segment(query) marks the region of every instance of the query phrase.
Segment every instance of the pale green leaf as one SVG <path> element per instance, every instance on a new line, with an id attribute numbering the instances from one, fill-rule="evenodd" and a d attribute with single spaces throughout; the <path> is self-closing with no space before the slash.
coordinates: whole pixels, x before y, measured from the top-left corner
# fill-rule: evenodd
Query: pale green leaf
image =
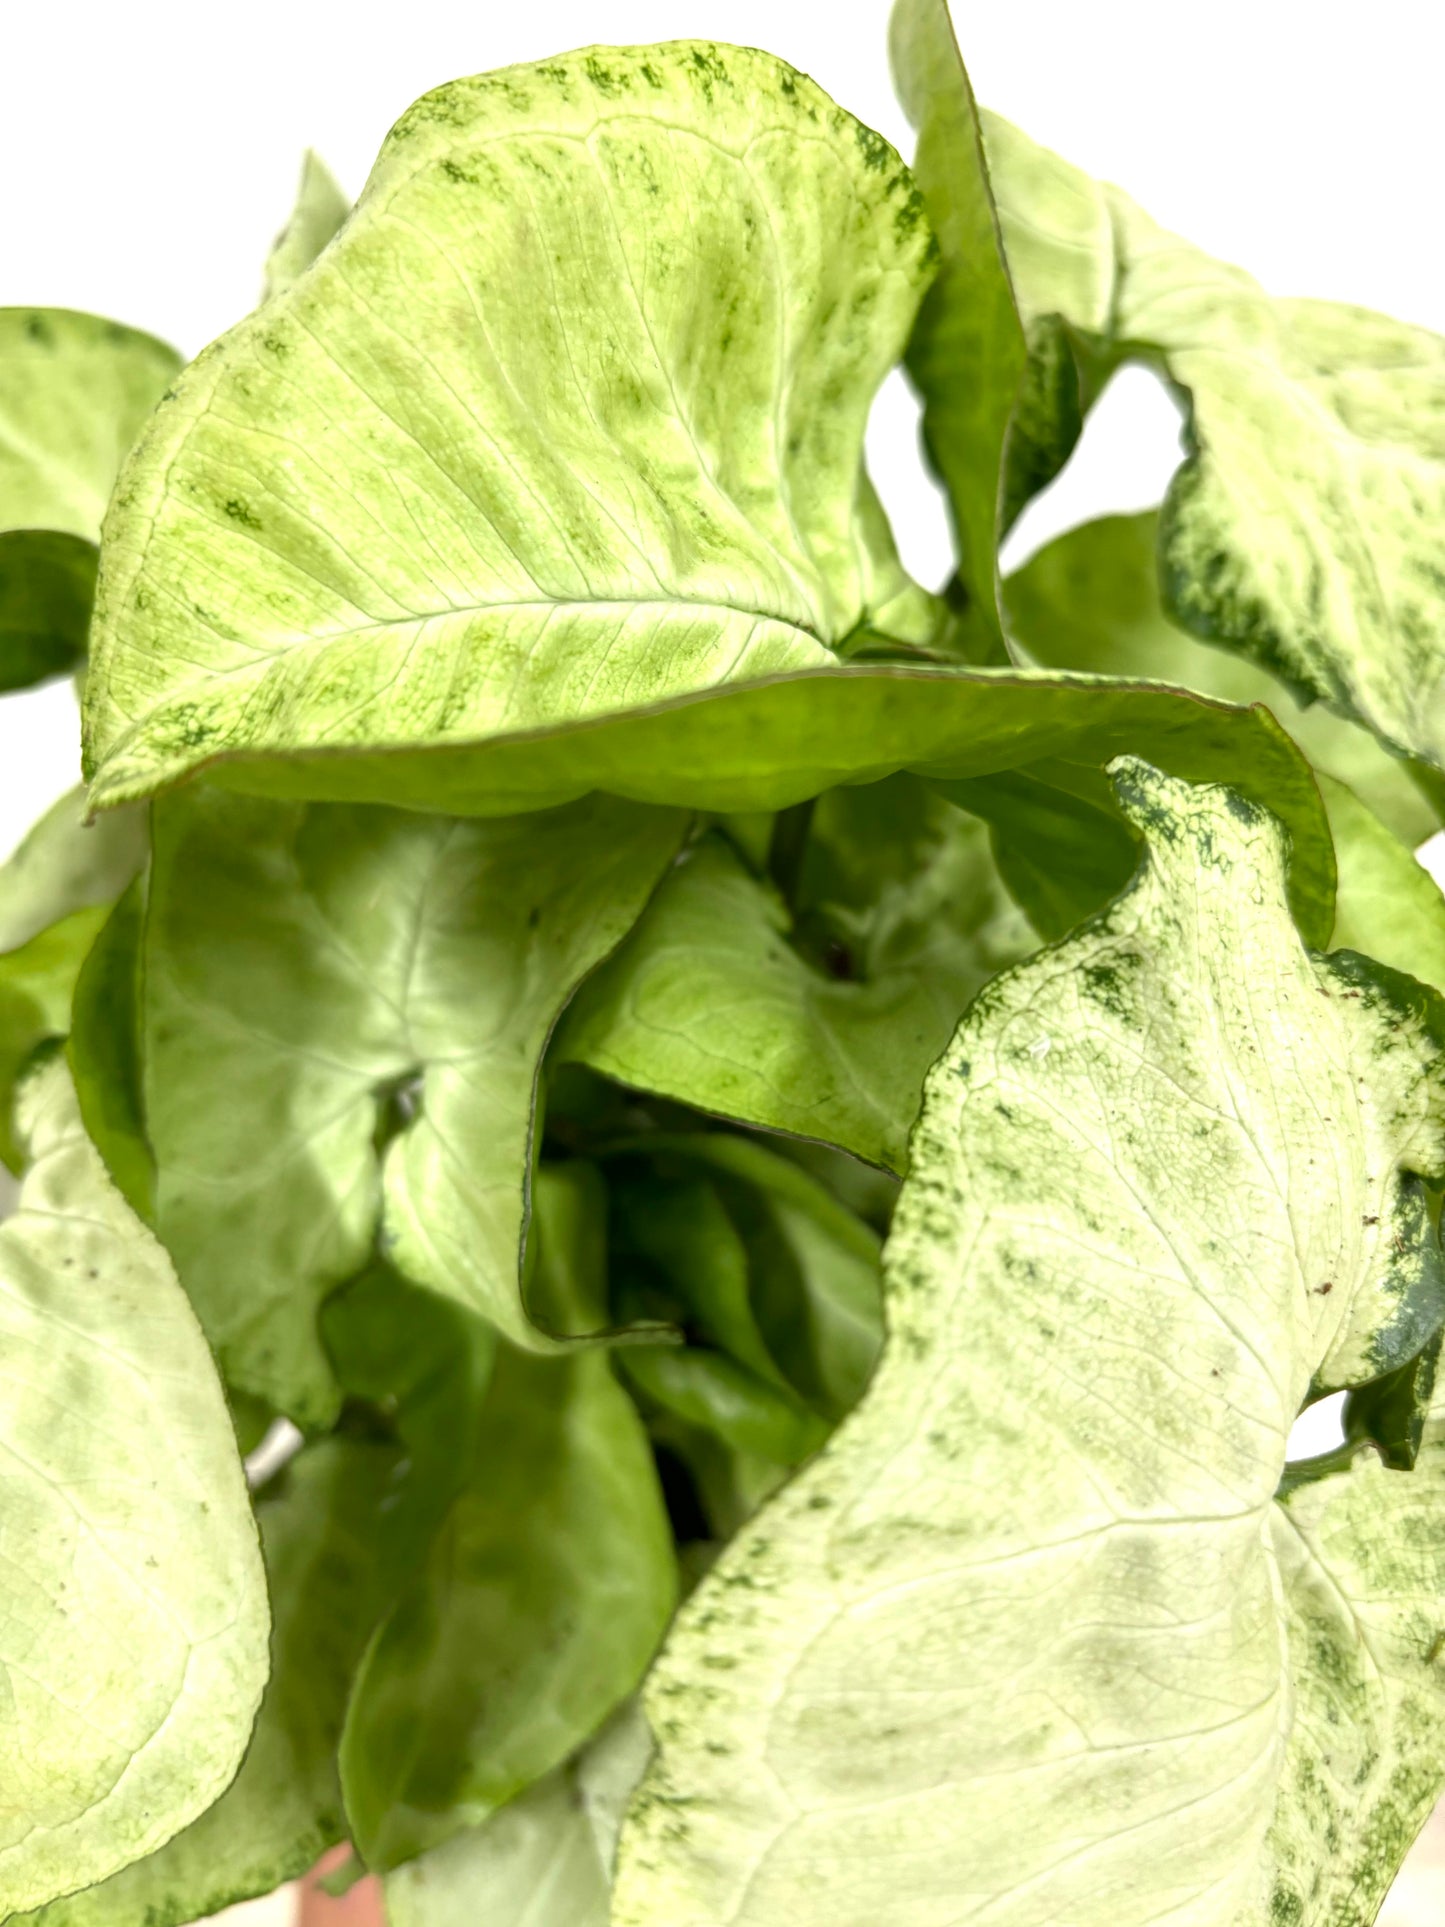
<path id="1" fill-rule="evenodd" d="M 753 875 L 721 834 L 702 840 L 668 876 L 626 944 L 581 994 L 558 1037 L 556 1055 L 588 1064 L 618 1081 L 754 1125 L 822 1140 L 896 1171 L 902 1170 L 925 1071 L 943 1047 L 965 1005 L 988 976 L 1032 947 L 1031 933 L 1002 890 L 982 826 L 930 797 L 915 779 L 896 779 L 885 785 L 825 795 L 813 819 L 806 908 L 828 918 L 811 947 L 799 942 L 796 921 L 776 891 Z"/>
<path id="2" fill-rule="evenodd" d="M 1364 1381 L 1418 1353 L 1445 1311 L 1439 1254 L 1416 1171 L 1445 1174 L 1445 1021 L 1439 1000 L 1357 958 L 1313 959 L 1301 946 L 1284 903 L 1285 842 L 1278 825 L 1230 791 L 1189 787 L 1125 761 L 1116 780 L 1148 859 L 1115 908 L 984 989 L 931 1076 L 885 1263 L 890 1343 L 870 1390 L 824 1451 L 745 1528 L 685 1605 L 646 1694 L 660 1755 L 630 1810 L 614 1903 L 615 1927 L 943 1927 L 969 1917 L 1008 1927 L 1273 1927 L 1280 1921 L 1366 1927 L 1390 1869 L 1445 1773 L 1439 1473 L 1371 1474 L 1359 1495 L 1327 1478 L 1276 1504 L 1290 1426 L 1310 1387 Z M 1286 1554 L 1291 1524 L 1323 1545 L 1324 1576 Z M 1331 1897 L 1279 1912 L 1287 1888 Z M 1298 1632 L 1326 1620 L 1331 1644 Z"/>
<path id="3" fill-rule="evenodd" d="M 221 1794 L 239 1767 L 267 1675 L 267 1604 L 260 1554 L 225 1401 L 200 1332 L 164 1252 L 114 1191 L 82 1129 L 65 1065 L 54 1060 L 25 1083 L 21 1109 L 32 1164 L 15 1213 L 0 1229 L 0 1350 L 5 1362 L 0 1421 L 5 1486 L 3 1604 L 0 1608 L 0 1757 L 5 1760 L 5 1801 L 0 1807 L 0 1915 L 9 1916 L 101 1880 L 165 1843 Z"/>
<path id="4" fill-rule="evenodd" d="M 94 316 L 63 310 L 0 308 L 0 689 L 19 688 L 70 668 L 85 650 L 102 517 L 124 455 L 181 363 L 173 351 L 151 337 Z"/>
<path id="5" fill-rule="evenodd" d="M 636 1706 L 627 1706 L 578 1758 L 537 1784 L 484 1823 L 386 1877 L 385 1896 L 391 1927 L 562 1927 L 607 1927 L 612 1861 L 622 1809 L 646 1765 L 651 1739 Z"/>
<path id="6" fill-rule="evenodd" d="M 946 484 L 953 512 L 960 582 L 969 601 L 964 621 L 978 620 L 1003 652 L 998 627 L 998 547 L 1006 441 L 1027 359 L 1024 335 L 1006 269 L 972 92 L 955 40 L 946 0 L 897 0 L 891 20 L 890 43 L 894 75 L 905 108 L 920 137 L 912 166 L 940 246 L 941 270 L 925 298 L 908 349 L 908 368 L 924 399 L 924 438 L 931 458 Z"/>
<path id="7" fill-rule="evenodd" d="M 23 1133 L 18 1129 L 14 1113 L 17 1088 L 36 1051 L 49 1040 L 64 1036 L 69 1028 L 73 992 L 82 964 L 106 918 L 106 910 L 98 907 L 76 911 L 14 951 L 0 955 L 0 1159 L 17 1174 L 24 1164 Z"/>
<path id="8" fill-rule="evenodd" d="M 1154 362 L 1187 400 L 1189 457 L 1173 481 L 1163 512 L 1161 550 L 1169 610 L 1198 635 L 1239 647 L 1304 691 L 1363 721 L 1387 742 L 1439 765 L 1445 761 L 1445 581 L 1437 559 L 1437 532 L 1445 512 L 1445 339 L 1360 308 L 1320 301 L 1271 299 L 1252 278 L 1161 229 L 1118 189 L 1096 183 L 993 116 L 984 116 L 984 134 L 1011 276 L 1026 322 L 1059 315 L 1104 369 L 1131 358 Z"/>
<path id="9" fill-rule="evenodd" d="M 1319 780 L 1330 818 L 1339 864 L 1339 881 L 1333 947 L 1356 950 L 1445 991 L 1445 894 L 1416 858 L 1345 786 L 1322 774 Z"/>
<path id="10" fill-rule="evenodd" d="M 158 1165 L 156 1220 L 229 1380 L 309 1425 L 334 1417 L 337 1392 L 314 1326 L 320 1300 L 368 1261 L 377 1232 L 398 1270 L 484 1315 L 519 1343 L 553 1343 L 529 1321 L 521 1290 L 538 1066 L 553 1025 L 576 985 L 625 935 L 678 844 L 680 818 L 598 798 L 541 816 L 467 823 L 383 810 L 276 805 L 197 788 L 157 805 L 145 957 L 145 1114 Z"/>
<path id="11" fill-rule="evenodd" d="M 369 1641 L 424 1556 L 465 1472 L 458 1445 L 474 1430 L 490 1367 L 492 1341 L 486 1328 L 459 1307 L 410 1286 L 378 1265 L 331 1300 L 325 1308 L 325 1335 L 347 1395 L 367 1402 L 370 1432 L 353 1421 L 349 1436 L 328 1438 L 300 1453 L 259 1496 L 258 1510 L 274 1617 L 272 1674 L 242 1770 L 220 1801 L 161 1850 L 100 1885 L 31 1916 L 36 1927 L 177 1927 L 302 1875 L 347 1831 L 336 1756 L 356 1673 Z"/>
<path id="12" fill-rule="evenodd" d="M 220 757 L 457 744 L 597 716 L 743 678 L 830 662 L 850 631 L 909 589 L 860 478 L 863 431 L 874 392 L 901 352 L 931 261 L 928 228 L 909 176 L 892 149 L 780 60 L 749 50 L 680 41 L 660 48 L 588 51 L 447 85 L 417 102 L 393 129 L 353 214 L 310 269 L 193 363 L 127 470 L 108 529 L 86 706 L 90 765 L 103 803 L 149 791 Z M 422 761 L 411 778 L 443 805 L 445 774 Z"/>
<path id="13" fill-rule="evenodd" d="M 85 820 L 86 805 L 83 789 L 74 789 L 63 796 L 43 815 L 0 870 L 0 952 L 15 949 L 77 909 L 110 904 L 120 895 L 145 861 L 147 842 L 145 811 L 133 810 L 112 811 L 89 825 Z"/>
<path id="14" fill-rule="evenodd" d="M 346 1831 L 335 1757 L 348 1695 L 365 1644 L 390 1599 L 397 1577 L 378 1559 L 377 1530 L 395 1493 L 399 1453 L 384 1443 L 327 1439 L 295 1458 L 258 1507 L 274 1619 L 272 1675 L 241 1772 L 218 1802 L 158 1852 L 97 1886 L 26 1917 L 31 1927 L 181 1927 L 239 1901 L 272 1891 L 306 1872 Z"/>
<path id="15" fill-rule="evenodd" d="M 337 233 L 350 211 L 350 203 L 321 158 L 309 149 L 304 155 L 296 203 L 288 220 L 276 238 L 266 262 L 264 298 L 268 300 L 290 287 L 312 263 Z"/>
<path id="16" fill-rule="evenodd" d="M 474 1927 L 483 1920 L 491 1927 L 608 1927 L 610 1886 L 570 1768 L 558 1770 L 525 1791 L 481 1826 L 467 1831 L 389 1875 L 384 1884 L 390 1927 Z"/>

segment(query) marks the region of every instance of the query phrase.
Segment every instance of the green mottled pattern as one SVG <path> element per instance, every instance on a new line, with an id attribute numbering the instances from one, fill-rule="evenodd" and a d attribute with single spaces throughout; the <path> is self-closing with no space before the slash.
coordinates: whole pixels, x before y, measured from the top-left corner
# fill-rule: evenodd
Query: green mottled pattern
<path id="1" fill-rule="evenodd" d="M 1267 1927 L 1279 1880 L 1328 1877 L 1339 1892 L 1403 1843 L 1438 1780 L 1445 1685 L 1435 1668 L 1445 1570 L 1426 1498 L 1381 1539 L 1344 1531 L 1347 1580 L 1391 1631 L 1359 1683 L 1378 1731 L 1409 1707 L 1373 1777 L 1381 1804 L 1338 1802 L 1327 1877 L 1305 1767 L 1321 1662 L 1294 1628 L 1314 1604 L 1276 1548 L 1278 1535 L 1340 1489 L 1285 1516 L 1275 1504 L 1290 1426 L 1310 1385 L 1365 1379 L 1419 1350 L 1444 1311 L 1435 1242 L 1413 1170 L 1445 1174 L 1445 1081 L 1440 1004 L 1359 960 L 1314 960 L 1299 944 L 1282 895 L 1285 848 L 1278 824 L 1225 789 L 1191 788 L 1129 760 L 1116 766 L 1121 801 L 1149 848 L 1139 879 L 1111 911 L 984 989 L 931 1076 L 885 1263 L 890 1343 L 869 1392 L 818 1459 L 747 1524 L 685 1606 L 645 1695 L 660 1752 L 623 1831 L 615 1927 L 944 1927 L 970 1916 L 1006 1927 Z M 1283 1916 L 1366 1927 L 1370 1907 Z"/>
<path id="2" fill-rule="evenodd" d="M 1200 636 L 1237 646 L 1302 689 L 1362 721 L 1388 742 L 1439 765 L 1445 762 L 1445 627 L 1437 533 L 1445 517 L 1445 339 L 1363 309 L 1318 301 L 1271 299 L 1252 278 L 1160 228 L 1117 188 L 1100 185 L 991 115 L 984 130 L 1012 278 L 1027 322 L 1061 315 L 1106 367 L 1133 357 L 1156 362 L 1188 399 L 1190 455 L 1171 486 L 1162 517 L 1162 562 L 1170 611 Z"/>
<path id="3" fill-rule="evenodd" d="M 825 663 L 858 622 L 907 586 L 876 514 L 859 515 L 862 436 L 872 395 L 901 350 L 931 263 L 931 240 L 909 174 L 892 150 L 781 61 L 747 50 L 684 41 L 655 49 L 593 50 L 448 85 L 418 101 L 394 127 L 354 213 L 310 269 L 193 363 L 126 471 L 107 530 L 86 714 L 89 764 L 103 802 L 146 792 L 222 754 L 455 743 L 572 721 L 779 670 Z"/>
<path id="4" fill-rule="evenodd" d="M 1158 587 L 1155 514 L 1108 517 L 1073 529 L 1040 551 L 1004 585 L 1014 646 L 1028 659 L 1052 668 L 1150 677 L 1234 702 L 1264 702 L 1312 760 L 1329 818 L 1339 871 L 1332 944 L 1365 952 L 1429 983 L 1445 989 L 1445 898 L 1411 851 L 1437 827 L 1435 814 L 1406 761 L 1384 748 L 1368 731 L 1319 705 L 1303 707 L 1270 672 L 1226 650 L 1198 642 L 1166 619 Z"/>
<path id="5" fill-rule="evenodd" d="M 295 208 L 273 244 L 266 263 L 264 295 L 267 300 L 288 288 L 313 262 L 338 231 L 351 207 L 338 183 L 318 155 L 309 149 L 304 157 Z"/>
<path id="6" fill-rule="evenodd" d="M 924 1076 L 973 994 L 995 970 L 1025 954 L 1035 941 L 1025 919 L 1008 901 L 991 859 L 984 826 L 935 799 L 914 779 L 897 778 L 887 785 L 829 793 L 815 812 L 810 847 L 817 869 L 812 920 L 830 932 L 834 968 L 797 941 L 797 922 L 780 897 L 719 834 L 703 840 L 669 875 L 619 954 L 584 988 L 558 1039 L 557 1052 L 624 1082 L 757 1126 L 827 1142 L 894 1171 L 902 1171 Z"/>
<path id="7" fill-rule="evenodd" d="M 1056 670 L 1096 672 L 1162 681 L 1236 704 L 1265 704 L 1316 768 L 1348 787 L 1409 847 L 1422 842 L 1438 828 L 1438 818 L 1406 759 L 1384 747 L 1366 730 L 1317 703 L 1302 703 L 1275 675 L 1232 650 L 1198 641 L 1167 618 L 1159 591 L 1158 514 L 1108 515 L 1070 530 L 1042 548 L 1006 580 L 1004 594 L 1010 632 L 1021 661 Z"/>
<path id="8" fill-rule="evenodd" d="M 166 1254 L 114 1191 L 82 1130 L 64 1062 L 52 1061 L 25 1083 L 21 1121 L 31 1162 L 15 1214 L 0 1229 L 0 1461 L 5 1489 L 0 1594 L 0 1756 L 4 1761 L 4 1799 L 0 1806 L 0 1916 L 8 1917 L 105 1878 L 166 1842 L 221 1794 L 241 1763 L 267 1674 L 268 1613 L 261 1557 L 221 1385 Z"/>
<path id="9" fill-rule="evenodd" d="M 337 1393 L 314 1327 L 319 1301 L 366 1262 L 379 1226 L 393 1262 L 410 1277 L 481 1312 L 519 1343 L 549 1345 L 523 1309 L 519 1269 L 526 1236 L 537 1066 L 555 1021 L 576 985 L 627 933 L 679 842 L 681 818 L 599 798 L 532 817 L 472 823 L 377 809 L 272 804 L 196 787 L 158 804 L 144 961 L 146 1117 L 158 1164 L 157 1223 L 229 1379 L 309 1425 L 334 1419 Z M 382 1156 L 378 1128 L 396 1129 Z"/>

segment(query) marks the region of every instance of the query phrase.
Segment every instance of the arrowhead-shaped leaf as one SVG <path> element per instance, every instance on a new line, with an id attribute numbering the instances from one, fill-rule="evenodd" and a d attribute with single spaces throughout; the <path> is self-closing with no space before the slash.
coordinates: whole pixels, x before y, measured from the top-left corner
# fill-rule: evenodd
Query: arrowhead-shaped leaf
<path id="1" fill-rule="evenodd" d="M 1201 1927 L 1370 1922 L 1390 1871 L 1445 1777 L 1445 1680 L 1437 1663 L 1445 1621 L 1439 1460 L 1320 1479 L 1277 1503 L 1289 1427 L 1309 1388 L 1370 1379 L 1418 1353 L 1445 1313 L 1445 1279 L 1418 1172 L 1445 1175 L 1445 1019 L 1438 999 L 1360 959 L 1310 957 L 1284 907 L 1285 842 L 1276 823 L 1226 790 L 1194 789 L 1125 762 L 1119 795 L 1147 844 L 1147 863 L 1114 909 L 984 989 L 931 1077 L 885 1264 L 890 1345 L 863 1402 L 822 1453 L 737 1537 L 685 1606 L 646 1695 L 661 1754 L 631 1807 L 613 1908 L 615 1926 L 937 1927 L 973 1916 L 1007 1927 L 1140 1927 L 1169 1918 Z"/>
<path id="2" fill-rule="evenodd" d="M 221 1794 L 240 1764 L 267 1674 L 268 1609 L 259 1548 L 225 1401 L 200 1332 L 165 1253 L 116 1193 L 82 1130 L 65 1065 L 55 1059 L 26 1080 L 21 1108 L 31 1164 L 15 1215 L 0 1227 L 0 1337 L 0 1462 L 4 1466 L 3 1561 L 0 1566 L 0 1751 L 7 1797 L 0 1809 L 0 1914 L 8 1917 L 95 1882 L 161 1846 Z"/>
<path id="3" fill-rule="evenodd" d="M 157 1161 L 156 1222 L 231 1382 L 311 1425 L 334 1418 L 338 1394 L 314 1325 L 320 1300 L 366 1264 L 379 1228 L 392 1261 L 408 1276 L 478 1311 L 523 1346 L 554 1343 L 528 1319 L 520 1282 L 528 1226 L 536 1080 L 546 1040 L 577 983 L 625 936 L 678 845 L 681 818 L 601 798 L 542 815 L 469 823 L 378 809 L 273 804 L 197 787 L 157 806 L 144 969 L 146 1118 Z"/>
<path id="4" fill-rule="evenodd" d="M 873 393 L 901 351 L 930 262 L 930 238 L 908 173 L 891 149 L 780 60 L 749 50 L 680 41 L 663 47 L 586 52 L 451 84 L 419 100 L 393 130 L 354 212 L 315 264 L 194 363 L 128 469 L 109 525 L 86 719 L 99 801 L 147 792 L 221 756 L 452 745 L 577 721 L 746 677 L 832 662 L 836 645 L 907 587 L 861 479 L 862 436 Z M 421 764 L 411 777 L 442 806 L 443 772 Z"/>

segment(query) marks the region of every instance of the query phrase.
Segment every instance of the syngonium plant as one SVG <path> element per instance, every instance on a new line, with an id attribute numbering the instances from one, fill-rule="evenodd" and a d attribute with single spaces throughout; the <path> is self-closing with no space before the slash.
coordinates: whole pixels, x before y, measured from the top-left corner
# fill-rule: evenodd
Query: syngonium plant
<path id="1" fill-rule="evenodd" d="M 1445 342 L 1367 311 L 1267 295 L 1004 123 L 976 111 L 942 0 L 899 0 L 892 58 L 918 142 L 914 166 L 777 58 L 711 43 L 592 50 L 440 87 L 400 119 L 354 209 L 313 162 L 256 310 L 191 363 L 107 320 L 26 309 L 0 315 L 0 674 L 12 689 L 84 664 L 84 791 L 58 804 L 0 875 L 0 1071 L 19 1208 L 0 1233 L 0 1915 L 49 1927 L 172 1927 L 289 1880 L 342 1838 L 383 1881 L 393 1927 L 1350 1927 L 1368 1922 L 1445 1778 L 1445 1408 L 1434 1389 L 1445 1289 L 1436 1225 L 1445 1149 L 1445 900 L 1413 856 L 1445 797 Z M 1078 527 L 1001 581 L 1001 535 L 1068 457 L 1092 402 L 1125 361 L 1154 367 L 1182 401 L 1187 453 L 1159 512 Z M 937 595 L 907 578 L 860 452 L 873 395 L 901 359 L 923 399 L 926 448 L 951 503 L 958 572 Z M 1286 1441 L 1305 1404 L 1345 1389 L 1345 1443 L 1296 1463 Z M 253 1453 L 285 1418 L 298 1451 Z"/>

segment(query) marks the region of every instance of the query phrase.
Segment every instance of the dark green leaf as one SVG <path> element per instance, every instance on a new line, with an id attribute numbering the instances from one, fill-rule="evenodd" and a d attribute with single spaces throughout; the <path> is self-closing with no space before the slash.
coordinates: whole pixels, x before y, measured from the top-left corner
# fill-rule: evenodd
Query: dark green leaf
<path id="1" fill-rule="evenodd" d="M 83 657 L 94 594 L 98 554 L 95 544 L 64 533 L 43 531 L 0 532 L 0 692 L 26 688 L 73 669 Z"/>
<path id="2" fill-rule="evenodd" d="M 267 1605 L 261 1561 L 230 1420 L 205 1343 L 165 1252 L 115 1192 L 83 1130 L 65 1062 L 55 1057 L 29 1077 L 21 1093 L 21 1126 L 30 1163 L 15 1212 L 0 1228 L 0 1457 L 4 1469 L 3 1556 L 0 1573 L 0 1755 L 5 1761 L 5 1817 L 0 1834 L 0 1917 L 7 1919 L 102 1880 L 164 1845 L 221 1795 L 240 1767 L 267 1676 Z"/>
<path id="3" fill-rule="evenodd" d="M 76 979 L 71 1006 L 68 1054 L 85 1128 L 119 1190 L 143 1221 L 154 1222 L 155 1167 L 145 1128 L 142 1076 L 142 990 L 140 976 L 145 916 L 145 878 L 137 877 L 117 902 L 89 948 Z"/>
<path id="4" fill-rule="evenodd" d="M 1348 1441 L 1371 1441 L 1379 1447 L 1386 1464 L 1400 1470 L 1411 1470 L 1416 1464 L 1433 1400 L 1441 1350 L 1441 1338 L 1438 1333 L 1419 1356 L 1379 1379 L 1350 1392 L 1345 1405 L 1344 1429 Z"/>

